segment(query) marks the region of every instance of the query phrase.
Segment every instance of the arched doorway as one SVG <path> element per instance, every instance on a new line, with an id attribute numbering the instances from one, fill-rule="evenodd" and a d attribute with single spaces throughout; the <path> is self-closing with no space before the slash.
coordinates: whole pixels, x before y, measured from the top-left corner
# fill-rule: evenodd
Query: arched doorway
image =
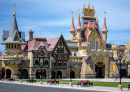
<path id="1" fill-rule="evenodd" d="M 25 69 L 23 69 L 21 73 L 22 73 L 22 79 L 27 79 L 28 77 L 28 71 Z"/>
<path id="2" fill-rule="evenodd" d="M 62 72 L 61 71 L 57 71 L 57 78 L 62 78 Z"/>
<path id="3" fill-rule="evenodd" d="M 98 78 L 104 78 L 105 76 L 105 67 L 104 63 L 100 62 L 97 62 L 95 65 L 95 77 Z"/>
<path id="4" fill-rule="evenodd" d="M 41 70 L 37 70 L 36 73 L 36 79 L 40 79 L 41 77 L 40 76 L 42 75 L 42 78 L 45 79 L 46 79 L 46 70 L 42 70 L 41 72 Z"/>
<path id="5" fill-rule="evenodd" d="M 75 78 L 75 72 L 73 71 L 70 72 L 70 77 L 73 78 Z"/>
<path id="6" fill-rule="evenodd" d="M 6 78 L 11 78 L 11 71 L 12 70 L 8 69 L 6 71 Z"/>

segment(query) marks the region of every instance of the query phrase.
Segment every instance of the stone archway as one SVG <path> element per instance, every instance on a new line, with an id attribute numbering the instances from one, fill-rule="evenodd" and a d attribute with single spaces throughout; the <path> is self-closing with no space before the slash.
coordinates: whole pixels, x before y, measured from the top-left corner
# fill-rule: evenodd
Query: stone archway
<path id="1" fill-rule="evenodd" d="M 8 69 L 6 71 L 6 78 L 11 78 L 11 71 L 12 70 Z"/>
<path id="2" fill-rule="evenodd" d="M 27 79 L 28 77 L 28 71 L 25 69 L 24 68 L 21 72 L 22 76 L 22 79 Z"/>
<path id="3" fill-rule="evenodd" d="M 41 72 L 41 70 L 37 70 L 36 73 L 36 79 L 40 79 L 42 74 L 42 78 L 45 79 L 46 79 L 46 70 L 44 68 Z"/>
<path id="4" fill-rule="evenodd" d="M 57 71 L 57 78 L 62 78 L 62 72 L 61 71 Z"/>
<path id="5" fill-rule="evenodd" d="M 73 71 L 70 72 L 70 77 L 73 78 L 75 78 L 75 72 Z"/>
<path id="6" fill-rule="evenodd" d="M 105 76 L 105 66 L 103 62 L 97 62 L 95 65 L 95 77 L 98 78 L 104 78 Z"/>

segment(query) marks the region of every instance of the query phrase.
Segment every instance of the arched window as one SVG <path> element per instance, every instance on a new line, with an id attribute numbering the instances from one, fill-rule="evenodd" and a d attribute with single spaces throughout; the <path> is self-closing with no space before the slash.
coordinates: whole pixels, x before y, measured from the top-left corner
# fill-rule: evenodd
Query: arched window
<path id="1" fill-rule="evenodd" d="M 10 44 L 8 45 L 9 47 L 10 49 Z"/>
<path id="2" fill-rule="evenodd" d="M 93 36 L 92 43 L 92 49 L 95 49 L 95 42 L 96 44 L 95 39 Z"/>
<path id="3" fill-rule="evenodd" d="M 38 65 L 39 64 L 37 58 L 35 61 L 35 65 Z"/>
<path id="4" fill-rule="evenodd" d="M 91 40 L 90 42 L 90 51 L 91 49 Z"/>
<path id="5" fill-rule="evenodd" d="M 48 65 L 48 60 L 45 60 L 45 65 Z"/>

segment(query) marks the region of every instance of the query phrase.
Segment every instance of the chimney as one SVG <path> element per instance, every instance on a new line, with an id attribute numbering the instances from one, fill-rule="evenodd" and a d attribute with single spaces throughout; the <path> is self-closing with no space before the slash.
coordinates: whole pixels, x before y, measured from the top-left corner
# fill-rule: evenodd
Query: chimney
<path id="1" fill-rule="evenodd" d="M 31 30 L 33 29 L 30 29 L 29 34 L 29 41 L 33 40 L 33 35 L 34 31 Z"/>

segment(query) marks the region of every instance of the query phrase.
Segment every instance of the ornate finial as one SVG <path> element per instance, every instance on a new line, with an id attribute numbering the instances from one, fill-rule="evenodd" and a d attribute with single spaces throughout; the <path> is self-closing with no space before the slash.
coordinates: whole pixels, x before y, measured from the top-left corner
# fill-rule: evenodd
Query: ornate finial
<path id="1" fill-rule="evenodd" d="M 80 9 L 78 9 L 79 11 L 79 18 L 80 16 Z"/>
<path id="2" fill-rule="evenodd" d="M 73 18 L 73 11 L 71 12 L 72 14 L 72 20 Z"/>
<path id="3" fill-rule="evenodd" d="M 105 14 L 106 12 L 104 10 L 104 19 L 106 19 Z"/>
<path id="4" fill-rule="evenodd" d="M 97 15 L 97 23 L 98 21 L 98 13 Z"/>
<path id="5" fill-rule="evenodd" d="M 83 7 L 85 8 L 85 3 Z"/>
<path id="6" fill-rule="evenodd" d="M 94 5 L 93 4 L 92 9 L 94 9 Z"/>
<path id="7" fill-rule="evenodd" d="M 88 9 L 90 9 L 90 3 L 88 3 Z"/>
<path id="8" fill-rule="evenodd" d="M 14 5 L 14 11 L 13 15 L 15 16 L 16 15 L 15 10 L 15 2 Z"/>

